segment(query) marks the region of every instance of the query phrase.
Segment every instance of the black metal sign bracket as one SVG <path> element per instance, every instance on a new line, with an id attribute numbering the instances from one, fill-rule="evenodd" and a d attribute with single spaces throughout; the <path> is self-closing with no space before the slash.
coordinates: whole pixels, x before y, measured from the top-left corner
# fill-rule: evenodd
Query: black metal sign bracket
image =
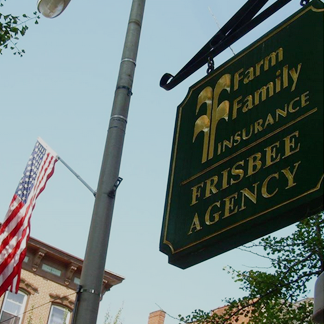
<path id="1" fill-rule="evenodd" d="M 268 0 L 248 0 L 234 16 L 214 35 L 192 59 L 174 76 L 168 73 L 163 75 L 160 81 L 160 86 L 166 90 L 170 90 L 176 86 L 204 65 L 211 61 L 215 57 L 229 47 L 235 42 L 257 26 L 276 12 L 292 0 L 278 0 L 256 16 L 257 13 L 264 7 Z M 300 5 L 306 5 L 310 0 L 301 0 Z"/>

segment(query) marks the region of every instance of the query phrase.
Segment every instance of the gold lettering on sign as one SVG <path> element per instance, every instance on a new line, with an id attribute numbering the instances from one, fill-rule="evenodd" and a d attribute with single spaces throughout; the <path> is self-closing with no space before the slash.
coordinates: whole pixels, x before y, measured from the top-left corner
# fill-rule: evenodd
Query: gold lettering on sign
<path id="1" fill-rule="evenodd" d="M 211 221 L 210 217 L 211 211 L 214 206 L 220 207 L 220 201 L 217 201 L 217 202 L 213 204 L 208 208 L 206 213 L 205 216 L 205 221 L 206 225 L 211 225 L 219 221 L 221 212 L 214 213 L 212 216 L 213 216 L 213 219 Z"/>
<path id="2" fill-rule="evenodd" d="M 262 132 L 270 127 L 275 124 L 282 121 L 282 119 L 289 117 L 289 115 L 295 113 L 309 104 L 309 90 L 301 95 L 293 99 L 289 102 L 285 104 L 282 108 L 277 108 L 272 112 L 268 114 L 265 120 L 260 119 L 247 126 L 243 129 L 239 130 L 228 138 L 222 141 L 217 143 L 217 155 L 219 155 L 238 145 L 251 138 L 255 134 Z M 234 107 L 240 108 L 239 98 L 233 103 Z"/>
<path id="3" fill-rule="evenodd" d="M 302 66 L 302 63 L 299 63 L 297 67 L 290 67 L 286 65 L 280 70 L 277 71 L 275 80 L 270 82 L 258 89 L 253 92 L 255 93 L 247 95 L 244 99 L 242 95 L 233 100 L 232 119 L 237 119 L 240 113 L 245 113 L 259 105 L 284 89 L 290 86 L 290 91 L 293 92 L 296 88 L 297 83 L 299 78 Z M 234 90 L 238 89 L 240 84 L 239 82 L 243 77 L 241 76 L 242 70 L 240 70 L 234 74 Z"/>
<path id="4" fill-rule="evenodd" d="M 189 231 L 188 235 L 192 234 L 193 229 L 196 232 L 202 229 L 202 227 L 200 225 L 198 214 L 196 213 L 195 215 Z"/>
<path id="5" fill-rule="evenodd" d="M 201 188 L 202 188 L 204 184 L 203 182 L 191 188 L 192 192 L 192 199 L 191 206 L 197 203 L 201 193 Z"/>
<path id="6" fill-rule="evenodd" d="M 267 177 L 263 183 L 262 186 L 261 192 L 263 197 L 268 198 L 270 198 L 276 194 L 278 190 L 277 188 L 271 193 L 268 192 L 268 184 L 270 180 L 270 179 L 274 178 L 278 179 L 279 177 L 279 173 L 275 173 Z"/>
<path id="7" fill-rule="evenodd" d="M 224 139 L 220 142 L 216 142 L 217 137 L 217 128 L 219 123 L 222 119 L 226 121 L 234 120 L 253 109 L 258 108 L 262 103 L 275 96 L 280 92 L 286 89 L 291 92 L 296 91 L 299 78 L 302 73 L 302 62 L 293 66 L 281 63 L 280 69 L 278 64 L 284 60 L 284 48 L 279 48 L 269 54 L 252 66 L 248 68 L 240 68 L 235 73 L 222 75 L 216 83 L 214 87 L 208 86 L 200 92 L 197 99 L 196 114 L 198 117 L 194 124 L 193 131 L 192 143 L 197 142 L 197 137 L 201 138 L 200 133 L 203 133 L 202 142 L 202 154 L 201 163 L 204 163 L 214 158 L 215 153 L 219 155 L 261 132 L 278 122 L 280 118 L 284 118 L 298 111 L 309 104 L 309 91 L 308 91 L 286 103 L 283 108 L 278 108 L 261 119 L 253 121 L 251 124 L 233 134 L 230 138 Z M 256 89 L 251 93 L 244 96 L 240 95 L 230 100 L 220 99 L 224 90 L 229 93 L 237 91 L 261 75 L 267 74 L 273 79 L 269 81 Z"/>
<path id="8" fill-rule="evenodd" d="M 220 171 L 201 182 L 192 187 L 191 188 L 191 207 L 203 199 L 207 199 L 221 191 L 231 187 L 244 179 L 256 174 L 263 169 L 269 168 L 283 159 L 296 153 L 300 150 L 299 135 L 299 131 L 296 131 L 278 141 L 266 147 L 260 152 L 255 153 L 244 159 L 235 163 L 233 166 Z M 295 185 L 294 178 L 300 161 L 294 165 L 293 169 L 287 168 L 282 170 L 282 174 L 287 178 L 287 189 Z M 267 197 L 272 197 L 276 192 L 268 192 L 268 182 L 271 181 L 273 182 L 272 178 L 278 178 L 278 175 L 272 174 L 267 177 L 263 184 L 262 191 L 262 196 Z M 231 203 L 234 198 L 228 199 L 227 206 L 228 214 L 231 214 L 232 205 Z M 251 200 L 253 200 L 253 193 L 256 189 L 250 193 L 243 191 L 242 193 Z"/>
<path id="9" fill-rule="evenodd" d="M 249 68 L 244 73 L 244 70 L 245 69 L 241 69 L 234 74 L 234 91 L 238 90 L 240 85 L 240 80 L 242 80 L 245 85 L 260 75 L 262 71 L 262 65 L 263 67 L 263 72 L 269 70 L 270 66 L 273 67 L 279 62 L 283 60 L 283 55 L 284 53 L 283 48 L 279 48 L 277 51 L 273 52 L 269 55 L 267 56 L 259 62 L 254 66 Z M 245 75 L 245 77 L 243 76 L 243 72 Z"/>
<path id="10" fill-rule="evenodd" d="M 296 139 L 299 135 L 299 131 L 297 131 L 288 136 L 284 139 L 285 143 L 285 155 L 282 157 L 285 158 L 299 151 L 300 147 L 300 143 L 299 142 L 296 148 Z"/>
<path id="11" fill-rule="evenodd" d="M 287 190 L 298 184 L 295 178 L 296 173 L 301 162 L 301 160 L 293 165 L 279 171 L 268 176 L 261 182 L 254 183 L 252 186 L 244 188 L 235 192 L 224 198 L 213 203 L 207 208 L 203 219 L 201 221 L 197 212 L 196 212 L 191 224 L 188 234 L 189 235 L 202 229 L 202 225 L 203 221 L 205 225 L 210 226 L 216 223 L 221 222 L 229 217 L 239 217 L 239 212 L 249 208 L 251 204 L 256 205 L 261 202 L 262 205 L 262 200 L 259 202 L 260 199 L 270 199 L 280 192 Z M 286 184 L 281 181 L 277 181 L 281 178 L 286 178 Z"/>
<path id="12" fill-rule="evenodd" d="M 294 177 L 296 173 L 298 167 L 301 162 L 300 160 L 299 162 L 294 164 L 294 169 L 292 173 L 290 171 L 290 167 L 289 167 L 280 171 L 287 177 L 288 183 L 287 187 L 284 189 L 288 189 L 296 185 L 296 183 L 294 181 Z"/>
<path id="13" fill-rule="evenodd" d="M 225 204 L 225 208 L 224 217 L 225 218 L 234 214 L 237 213 L 239 207 L 235 206 L 235 201 L 237 198 L 238 194 L 236 193 L 229 196 L 224 199 Z"/>
<path id="14" fill-rule="evenodd" d="M 272 145 L 268 147 L 265 149 L 266 153 L 266 162 L 265 167 L 268 167 L 273 164 L 279 161 L 280 159 L 280 154 L 277 154 L 277 149 L 279 146 L 279 142 L 277 142 Z"/>
<path id="15" fill-rule="evenodd" d="M 244 199 L 245 197 L 249 198 L 255 205 L 257 202 L 257 191 L 259 182 L 254 184 L 253 183 L 254 188 L 254 192 L 252 192 L 247 188 L 245 188 L 239 192 L 243 193 L 242 194 L 241 198 L 242 196 L 241 202 L 242 200 L 240 211 L 245 209 L 246 208 L 245 203 L 245 199 Z"/>

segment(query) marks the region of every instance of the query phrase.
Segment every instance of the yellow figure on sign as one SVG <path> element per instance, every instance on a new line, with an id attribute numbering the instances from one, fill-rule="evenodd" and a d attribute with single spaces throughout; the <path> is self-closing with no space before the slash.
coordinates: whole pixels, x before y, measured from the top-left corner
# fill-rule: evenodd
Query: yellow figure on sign
<path id="1" fill-rule="evenodd" d="M 194 133 L 193 138 L 193 143 L 195 140 L 197 135 L 202 131 L 204 132 L 204 141 L 202 159 L 202 163 L 206 162 L 207 160 L 208 148 L 209 143 L 210 123 L 212 107 L 212 101 L 213 91 L 211 87 L 207 87 L 199 94 L 198 99 L 196 112 L 196 116 L 201 106 L 205 103 L 206 103 L 207 107 L 207 115 L 203 115 L 199 117 L 195 123 Z"/>
<path id="2" fill-rule="evenodd" d="M 213 158 L 214 154 L 215 141 L 217 125 L 219 121 L 223 118 L 228 122 L 229 108 L 229 101 L 224 101 L 219 104 L 219 99 L 220 93 L 224 90 L 230 92 L 231 76 L 230 74 L 224 74 L 218 81 L 213 91 L 211 87 L 207 87 L 201 91 L 198 97 L 197 103 L 196 114 L 197 115 L 202 105 L 206 103 L 207 107 L 206 114 L 201 116 L 196 120 L 194 129 L 193 140 L 194 143 L 198 134 L 202 131 L 204 132 L 204 137 L 202 159 L 202 163 Z"/>

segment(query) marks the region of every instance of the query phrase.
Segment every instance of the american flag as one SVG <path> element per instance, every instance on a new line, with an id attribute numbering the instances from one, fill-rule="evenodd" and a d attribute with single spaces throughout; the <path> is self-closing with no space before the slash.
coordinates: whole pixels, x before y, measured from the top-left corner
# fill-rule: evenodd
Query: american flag
<path id="1" fill-rule="evenodd" d="M 11 202 L 3 224 L 0 229 L 0 297 L 6 290 L 17 293 L 19 288 L 21 268 L 26 254 L 27 242 L 29 238 L 30 230 L 30 220 L 38 195 L 45 189 L 46 183 L 53 173 L 55 164 L 58 158 L 56 153 L 44 143 L 43 139 L 39 138 L 38 139 Z"/>

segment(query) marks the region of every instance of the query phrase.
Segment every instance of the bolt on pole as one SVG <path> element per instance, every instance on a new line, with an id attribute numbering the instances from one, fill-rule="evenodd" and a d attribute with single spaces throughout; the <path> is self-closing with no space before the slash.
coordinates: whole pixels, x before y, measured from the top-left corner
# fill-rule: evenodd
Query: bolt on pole
<path id="1" fill-rule="evenodd" d="M 116 88 L 111 114 L 102 163 L 94 206 L 86 250 L 80 282 L 80 288 L 78 294 L 73 317 L 73 324 L 95 324 L 97 320 L 102 284 L 110 233 L 116 191 L 121 179 L 119 176 L 119 172 L 126 127 L 135 68 L 145 4 L 145 0 L 133 0 L 128 25 Z"/>

